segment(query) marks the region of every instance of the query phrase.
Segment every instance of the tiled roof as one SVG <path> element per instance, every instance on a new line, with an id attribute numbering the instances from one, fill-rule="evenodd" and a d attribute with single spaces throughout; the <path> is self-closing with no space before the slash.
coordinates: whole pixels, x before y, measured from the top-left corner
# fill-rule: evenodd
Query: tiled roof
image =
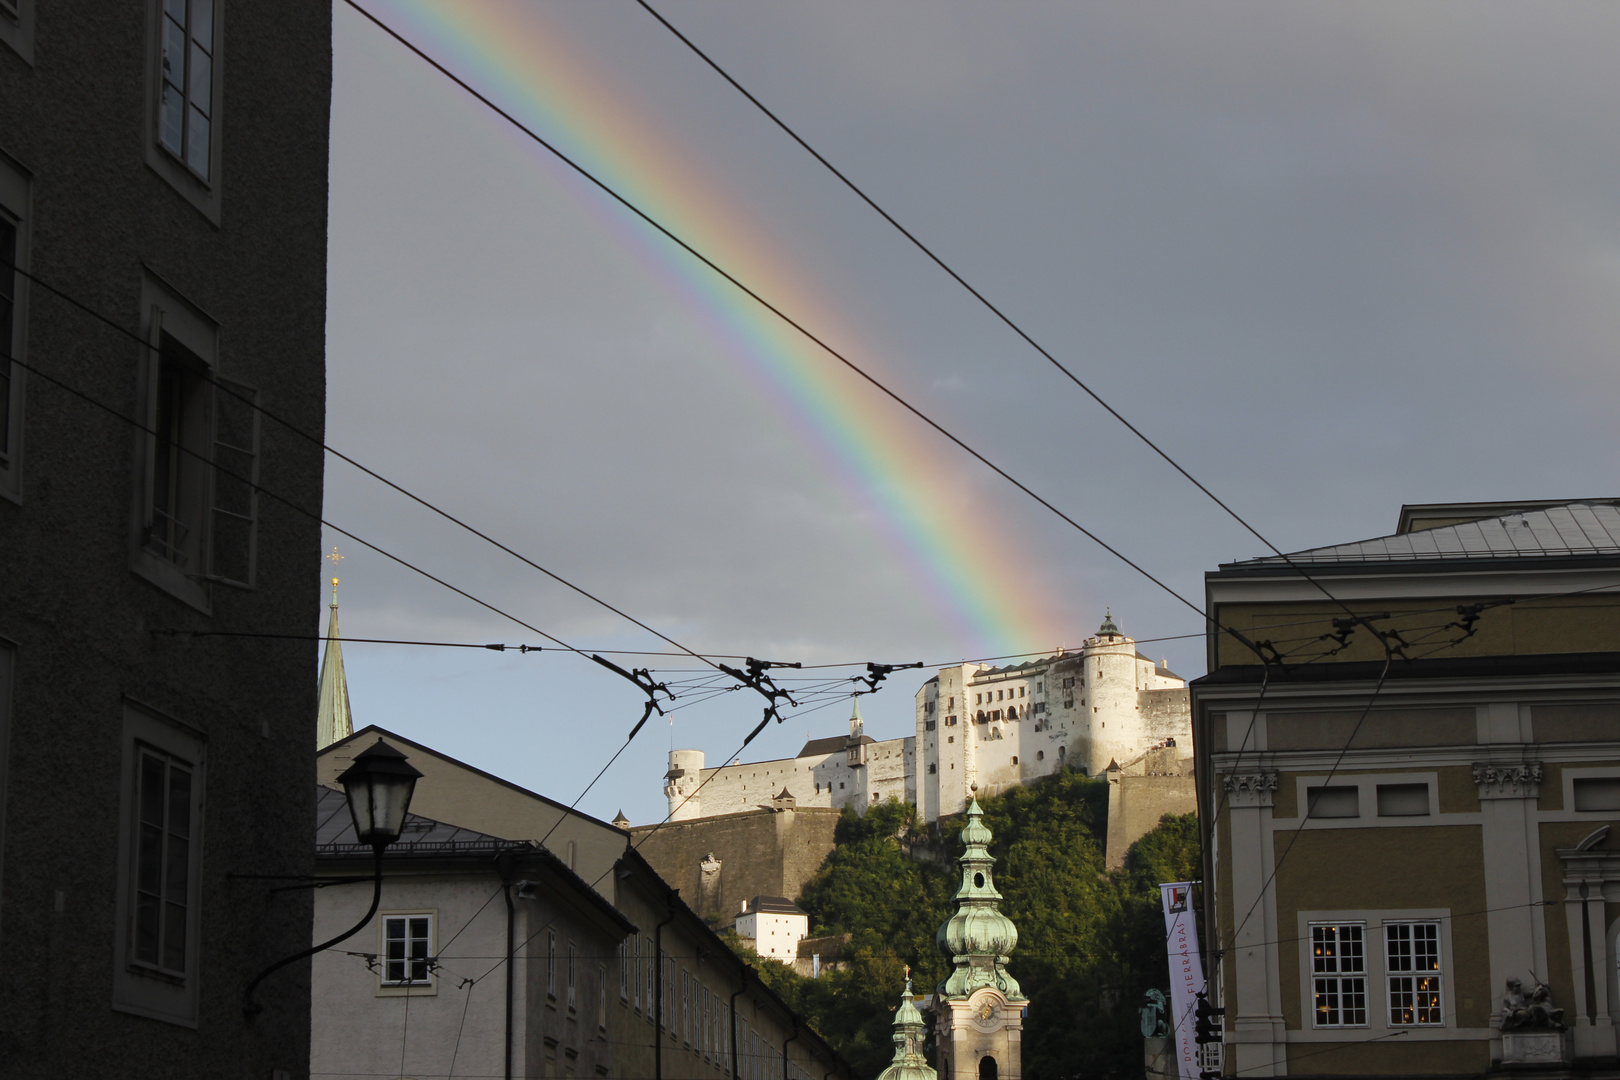
<path id="1" fill-rule="evenodd" d="M 1620 508 L 1611 502 L 1581 502 L 1453 525 L 1291 553 L 1288 560 L 1302 564 L 1397 562 L 1432 560 L 1475 560 L 1505 558 L 1620 555 Z M 1281 557 L 1269 556 L 1224 565 L 1235 568 L 1285 564 Z"/>
<path id="2" fill-rule="evenodd" d="M 849 736 L 843 735 L 810 740 L 801 749 L 795 757 L 801 758 L 831 754 L 843 751 L 849 743 Z M 863 744 L 869 744 L 877 741 L 869 736 L 861 735 L 857 741 Z"/>
<path id="3" fill-rule="evenodd" d="M 748 915 L 756 912 L 803 915 L 807 914 L 799 906 L 785 897 L 760 895 L 753 898 L 749 903 Z"/>
<path id="4" fill-rule="evenodd" d="M 464 854 L 496 851 L 530 846 L 524 842 L 507 840 L 413 814 L 407 814 L 400 839 L 388 849 L 390 856 L 417 854 Z M 353 821 L 344 792 L 319 786 L 316 817 L 316 851 L 319 856 L 370 854 L 371 846 L 357 842 Z"/>

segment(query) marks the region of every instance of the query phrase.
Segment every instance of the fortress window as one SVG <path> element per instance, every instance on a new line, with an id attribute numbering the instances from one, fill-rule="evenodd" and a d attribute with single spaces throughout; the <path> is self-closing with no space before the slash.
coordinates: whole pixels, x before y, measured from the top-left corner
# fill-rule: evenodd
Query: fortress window
<path id="1" fill-rule="evenodd" d="M 931 719 L 925 721 L 925 730 L 936 730 L 936 721 Z"/>
<path id="2" fill-rule="evenodd" d="M 844 790 L 845 786 L 844 782 L 840 782 L 839 785 L 840 790 Z"/>
<path id="3" fill-rule="evenodd" d="M 1044 751 L 1037 750 L 1037 761 L 1044 760 Z"/>
<path id="4" fill-rule="evenodd" d="M 976 693 L 975 698 L 975 704 L 982 704 L 982 694 Z"/>
<path id="5" fill-rule="evenodd" d="M 1016 765 L 1020 762 L 1018 756 L 1015 755 L 1011 757 L 1011 764 Z"/>
<path id="6" fill-rule="evenodd" d="M 1068 689 L 1073 688 L 1076 680 L 1072 677 L 1063 679 L 1063 688 Z"/>
<path id="7" fill-rule="evenodd" d="M 1018 719 L 1016 707 L 1009 707 L 1008 712 L 1008 719 Z"/>
<path id="8" fill-rule="evenodd" d="M 957 718 L 954 714 L 946 717 L 946 726 L 954 726 L 957 722 Z"/>
<path id="9" fill-rule="evenodd" d="M 1066 747 L 1060 745 L 1058 752 L 1060 758 L 1064 758 L 1066 755 Z"/>
<path id="10" fill-rule="evenodd" d="M 937 774 L 937 764 L 933 763 L 930 763 L 929 768 L 929 774 Z"/>
<path id="11" fill-rule="evenodd" d="M 954 736 L 948 736 L 948 743 L 954 743 Z"/>
<path id="12" fill-rule="evenodd" d="M 1018 687 L 1018 696 L 1021 698 L 1025 696 L 1025 687 Z"/>
<path id="13" fill-rule="evenodd" d="M 1039 714 L 1045 712 L 1045 702 L 1035 702 L 1032 707 L 1032 712 Z"/>
<path id="14" fill-rule="evenodd" d="M 949 708 L 954 708 L 954 696 L 948 696 L 947 707 Z"/>
<path id="15" fill-rule="evenodd" d="M 1038 693 L 1043 691 L 1043 682 L 1038 681 L 1035 688 Z"/>
<path id="16" fill-rule="evenodd" d="M 999 700 L 1003 700 L 1003 691 L 999 690 L 995 692 L 997 696 L 996 699 Z"/>

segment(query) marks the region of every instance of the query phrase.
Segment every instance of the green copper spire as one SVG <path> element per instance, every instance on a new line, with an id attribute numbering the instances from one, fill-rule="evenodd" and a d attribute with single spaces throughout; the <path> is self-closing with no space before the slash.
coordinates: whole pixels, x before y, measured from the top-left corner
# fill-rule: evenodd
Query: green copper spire
<path id="1" fill-rule="evenodd" d="M 912 987 L 908 968 L 908 977 L 900 1005 L 895 1014 L 893 1039 L 895 1051 L 892 1063 L 879 1075 L 878 1080 L 937 1080 L 936 1071 L 928 1065 L 923 1050 L 925 1021 L 913 1003 Z"/>
<path id="2" fill-rule="evenodd" d="M 1019 936 L 1012 920 L 999 911 L 1000 894 L 994 886 L 991 869 L 994 860 L 986 850 L 993 833 L 982 822 L 982 811 L 975 797 L 968 809 L 968 823 L 960 835 L 966 849 L 959 860 L 963 870 L 962 883 L 955 897 L 957 911 L 937 932 L 936 944 L 956 967 L 937 992 L 944 998 L 963 999 L 980 987 L 993 986 L 1010 1000 L 1023 998 L 1018 983 L 1004 969 Z"/>

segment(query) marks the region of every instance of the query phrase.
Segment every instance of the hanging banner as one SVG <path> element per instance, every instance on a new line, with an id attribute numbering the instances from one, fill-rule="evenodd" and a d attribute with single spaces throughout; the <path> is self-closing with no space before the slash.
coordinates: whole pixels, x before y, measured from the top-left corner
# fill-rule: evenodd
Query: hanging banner
<path id="1" fill-rule="evenodd" d="M 1171 1035 L 1181 1080 L 1199 1080 L 1200 1072 L 1195 1039 L 1196 994 L 1205 988 L 1194 912 L 1191 902 L 1193 882 L 1161 884 L 1161 899 L 1165 921 L 1170 985 L 1170 1009 Z"/>

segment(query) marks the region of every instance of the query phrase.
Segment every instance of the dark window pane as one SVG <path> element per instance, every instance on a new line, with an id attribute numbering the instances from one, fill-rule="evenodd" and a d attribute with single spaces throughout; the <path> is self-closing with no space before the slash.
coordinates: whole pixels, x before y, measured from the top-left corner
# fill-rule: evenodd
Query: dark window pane
<path id="1" fill-rule="evenodd" d="M 194 40 L 200 43 L 211 52 L 213 51 L 213 22 L 214 0 L 191 0 L 190 6 L 191 18 L 190 30 Z M 181 0 L 169 0 L 177 5 Z"/>
<path id="2" fill-rule="evenodd" d="M 184 903 L 187 898 L 189 846 L 184 838 L 171 837 L 168 844 L 164 882 L 164 898 L 172 902 Z"/>
<path id="3" fill-rule="evenodd" d="M 183 838 L 189 837 L 191 790 L 191 774 L 185 769 L 171 764 L 170 770 L 169 809 L 168 829 L 171 834 Z"/>
<path id="4" fill-rule="evenodd" d="M 187 97 L 190 103 L 205 116 L 211 116 L 211 59 L 200 46 L 193 42 L 190 52 L 189 88 Z"/>
<path id="5" fill-rule="evenodd" d="M 160 142 L 167 149 L 178 156 L 182 151 L 184 105 L 183 94 L 172 85 L 165 84 L 161 92 L 160 109 Z"/>
<path id="6" fill-rule="evenodd" d="M 138 893 L 136 900 L 135 933 L 134 954 L 136 959 L 143 962 L 154 963 L 158 962 L 158 941 L 160 901 L 157 897 Z"/>
<path id="7" fill-rule="evenodd" d="M 164 806 L 166 762 L 160 758 L 149 754 L 142 754 L 139 782 L 139 821 L 161 828 L 164 823 Z"/>
<path id="8" fill-rule="evenodd" d="M 187 125 L 187 140 L 186 161 L 190 168 L 206 180 L 209 175 L 209 119 L 194 107 L 188 110 Z"/>
<path id="9" fill-rule="evenodd" d="M 162 966 L 177 971 L 183 971 L 185 967 L 186 929 L 186 910 L 183 904 L 170 903 L 165 906 L 165 915 L 163 933 L 163 957 Z"/>

